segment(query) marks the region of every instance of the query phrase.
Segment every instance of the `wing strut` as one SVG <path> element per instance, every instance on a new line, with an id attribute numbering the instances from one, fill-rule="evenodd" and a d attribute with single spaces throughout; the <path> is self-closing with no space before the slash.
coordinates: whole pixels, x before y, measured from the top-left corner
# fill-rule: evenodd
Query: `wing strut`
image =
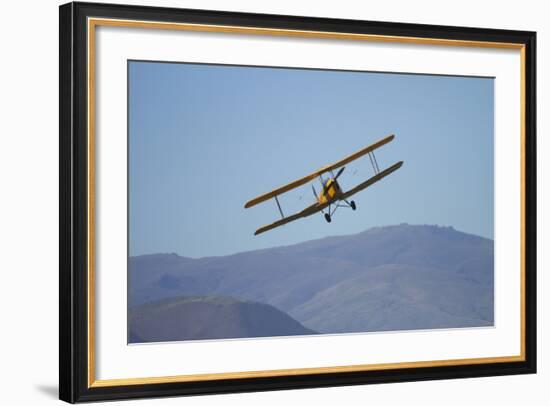
<path id="1" fill-rule="evenodd" d="M 285 218 L 285 217 L 282 210 L 277 196 L 275 196 L 275 199 L 280 213 L 283 219 Z"/>
<path id="2" fill-rule="evenodd" d="M 375 152 L 369 152 L 368 155 L 372 166 L 375 173 L 376 174 L 380 173 L 379 167 L 375 156 L 374 153 Z"/>

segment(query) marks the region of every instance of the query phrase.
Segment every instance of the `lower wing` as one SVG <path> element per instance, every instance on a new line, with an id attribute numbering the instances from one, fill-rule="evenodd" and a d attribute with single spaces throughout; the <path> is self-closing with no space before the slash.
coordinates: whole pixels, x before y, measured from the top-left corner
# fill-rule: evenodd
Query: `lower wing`
<path id="1" fill-rule="evenodd" d="M 352 189 L 344 193 L 340 198 L 341 200 L 346 199 L 359 192 L 370 186 L 401 167 L 404 161 L 400 161 L 384 170 L 380 172 L 366 181 L 358 185 Z"/>
<path id="2" fill-rule="evenodd" d="M 321 211 L 328 206 L 328 203 L 321 204 L 315 203 L 301 211 L 292 215 L 282 218 L 282 219 L 268 225 L 259 228 L 253 235 L 257 235 L 275 228 L 296 220 L 302 218 L 307 217 Z"/>

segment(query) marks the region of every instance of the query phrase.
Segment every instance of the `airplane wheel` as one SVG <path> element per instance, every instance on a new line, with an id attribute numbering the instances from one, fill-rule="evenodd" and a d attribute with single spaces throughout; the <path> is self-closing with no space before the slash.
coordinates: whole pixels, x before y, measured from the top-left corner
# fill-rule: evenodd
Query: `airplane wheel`
<path id="1" fill-rule="evenodd" d="M 329 223 L 331 222 L 331 216 L 327 213 L 325 213 L 324 218 L 325 216 L 325 220 Z"/>
<path id="2" fill-rule="evenodd" d="M 350 205 L 352 209 L 352 210 L 356 210 L 356 205 L 354 201 L 352 201 L 351 200 Z"/>

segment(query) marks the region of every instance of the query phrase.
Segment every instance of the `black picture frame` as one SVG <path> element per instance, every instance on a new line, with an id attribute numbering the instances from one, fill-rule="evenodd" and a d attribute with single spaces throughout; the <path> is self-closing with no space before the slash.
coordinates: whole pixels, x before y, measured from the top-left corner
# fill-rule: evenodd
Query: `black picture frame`
<path id="1" fill-rule="evenodd" d="M 534 373 L 536 369 L 536 32 L 333 19 L 136 6 L 86 3 L 63 4 L 59 9 L 60 91 L 59 117 L 60 133 L 60 206 L 59 331 L 59 398 L 68 402 L 74 402 L 184 395 L 228 393 L 365 384 Z M 87 214 L 89 199 L 87 184 L 87 127 L 88 123 L 87 92 L 87 20 L 90 17 L 250 27 L 421 38 L 520 44 L 525 52 L 524 92 L 525 174 L 524 197 L 524 293 L 524 359 L 520 361 L 362 371 L 182 382 L 153 383 L 95 387 L 90 385 L 89 378 L 88 280 L 86 276 L 88 263 L 88 231 Z"/>

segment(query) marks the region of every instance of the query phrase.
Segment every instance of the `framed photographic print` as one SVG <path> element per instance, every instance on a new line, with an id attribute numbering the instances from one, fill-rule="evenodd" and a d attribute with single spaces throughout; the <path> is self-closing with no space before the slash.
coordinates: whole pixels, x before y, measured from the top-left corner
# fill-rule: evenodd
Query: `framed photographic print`
<path id="1" fill-rule="evenodd" d="M 536 283 L 535 36 L 533 32 L 69 2 L 60 7 L 60 396 L 68 402 L 299 388 L 527 373 L 536 372 Z"/>

